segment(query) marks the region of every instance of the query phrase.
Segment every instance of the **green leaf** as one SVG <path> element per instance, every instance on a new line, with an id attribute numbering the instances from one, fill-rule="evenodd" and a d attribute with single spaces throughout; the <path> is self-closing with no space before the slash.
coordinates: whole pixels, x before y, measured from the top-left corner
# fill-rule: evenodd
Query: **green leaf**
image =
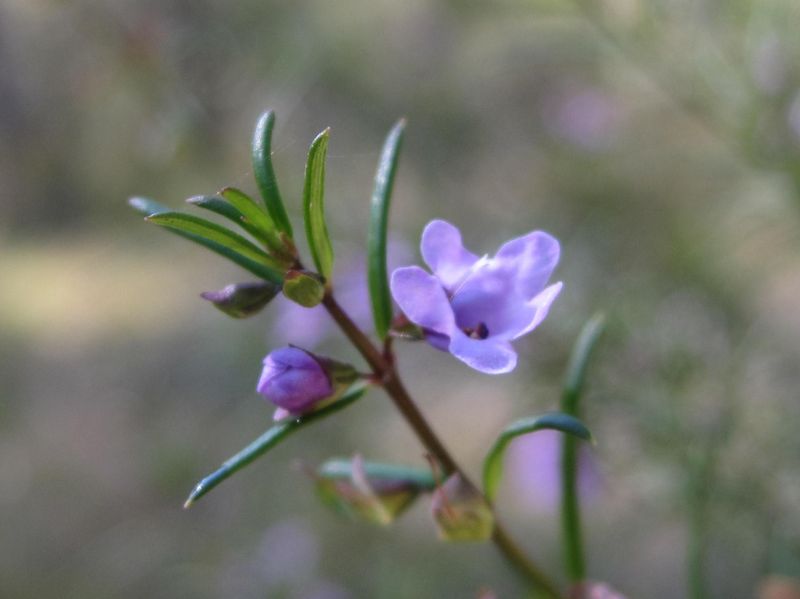
<path id="1" fill-rule="evenodd" d="M 331 279 L 334 259 L 332 246 L 328 235 L 324 213 L 324 191 L 325 161 L 330 130 L 326 129 L 315 138 L 310 147 L 306 167 L 303 197 L 305 229 L 311 253 L 318 271 L 326 280 L 329 285 Z"/>
<path id="2" fill-rule="evenodd" d="M 371 211 L 368 235 L 368 282 L 376 333 L 380 339 L 384 339 L 390 327 L 393 313 L 387 270 L 387 233 L 390 202 L 406 122 L 402 118 L 391 130 L 385 140 L 375 176 L 375 183 L 371 201 Z"/>
<path id="3" fill-rule="evenodd" d="M 255 261 L 263 260 L 266 264 L 270 259 L 267 254 L 245 238 L 217 224 L 195 216 L 178 212 L 160 212 L 146 217 L 147 221 L 167 228 L 205 237 L 210 240 L 225 246 Z"/>
<path id="4" fill-rule="evenodd" d="M 145 220 L 166 228 L 176 233 L 208 248 L 233 261 L 258 276 L 277 284 L 282 284 L 282 276 L 279 265 L 268 255 L 246 239 L 216 224 L 194 216 L 170 211 L 162 211 L 149 214 Z"/>
<path id="5" fill-rule="evenodd" d="M 268 212 L 242 191 L 232 187 L 227 187 L 219 193 L 243 215 L 244 222 L 248 223 L 255 231 L 254 236 L 261 241 L 278 256 L 283 259 L 291 261 L 291 257 L 288 253 L 284 244 L 280 237 L 280 232 Z"/>
<path id="6" fill-rule="evenodd" d="M 586 577 L 586 563 L 581 522 L 580 504 L 578 494 L 578 450 L 575 439 L 565 436 L 562 441 L 561 454 L 561 507 L 560 511 L 565 565 L 569 579 L 573 582 L 583 581 Z M 573 348 L 567 369 L 562 393 L 561 406 L 564 413 L 576 417 L 580 416 L 579 403 L 584 387 L 589 360 L 605 326 L 605 318 L 597 313 L 583 327 Z"/>
<path id="7" fill-rule="evenodd" d="M 214 196 L 206 196 L 202 195 L 193 197 L 186 199 L 187 203 L 191 204 L 218 214 L 226 218 L 240 226 L 254 237 L 259 240 L 259 230 L 249 221 L 245 217 L 238 209 L 220 197 Z"/>
<path id="8" fill-rule="evenodd" d="M 585 381 L 589 361 L 595 347 L 605 327 L 605 317 L 599 313 L 593 316 L 584 326 L 572 350 L 565 377 L 562 396 L 562 411 L 576 416 L 577 406 Z"/>
<path id="9" fill-rule="evenodd" d="M 304 428 L 309 424 L 338 412 L 361 398 L 367 390 L 367 386 L 355 386 L 338 400 L 318 410 L 291 420 L 284 420 L 275 424 L 249 445 L 225 462 L 216 471 L 202 479 L 193 489 L 184 505 L 186 509 L 226 479 L 254 461 L 294 433 Z"/>
<path id="10" fill-rule="evenodd" d="M 292 228 L 283 204 L 274 172 L 272 163 L 271 150 L 271 140 L 275 117 L 273 111 L 266 111 L 258 119 L 254 133 L 252 148 L 252 159 L 255 178 L 269 214 L 277 227 L 291 239 L 293 237 Z"/>
<path id="11" fill-rule="evenodd" d="M 535 417 L 524 418 L 516 421 L 505 428 L 492 447 L 484 460 L 483 471 L 483 479 L 484 493 L 489 501 L 493 501 L 495 495 L 502 477 L 503 469 L 503 457 L 508 444 L 516 437 L 544 429 L 557 430 L 591 442 L 592 438 L 591 433 L 581 421 L 570 415 L 558 412 L 554 412 Z"/>

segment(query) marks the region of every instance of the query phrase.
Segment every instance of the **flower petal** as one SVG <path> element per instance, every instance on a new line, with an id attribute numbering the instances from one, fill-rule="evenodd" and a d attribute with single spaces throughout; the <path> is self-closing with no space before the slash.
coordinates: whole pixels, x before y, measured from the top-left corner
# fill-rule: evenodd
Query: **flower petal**
<path id="1" fill-rule="evenodd" d="M 525 330 L 536 314 L 536 306 L 532 304 L 531 298 L 521 295 L 516 278 L 517 271 L 493 259 L 473 271 L 460 287 L 451 299 L 457 327 L 462 330 L 474 329 L 482 323 L 487 329 L 488 337 L 498 340 L 509 341 L 517 337 L 520 331 Z"/>
<path id="2" fill-rule="evenodd" d="M 556 266 L 560 255 L 560 246 L 558 240 L 543 231 L 535 231 L 524 236 L 512 240 L 506 243 L 500 248 L 495 256 L 494 261 L 505 269 L 513 270 L 517 289 L 523 297 L 529 299 L 536 295 L 543 289 Z"/>
<path id="3" fill-rule="evenodd" d="M 514 339 L 526 334 L 538 326 L 546 317 L 553 302 L 559 294 L 563 286 L 563 282 L 558 282 L 546 288 L 530 301 L 528 305 L 534 307 L 535 311 L 532 319 L 523 329 L 515 334 Z"/>
<path id="4" fill-rule="evenodd" d="M 445 291 L 438 279 L 417 266 L 397 268 L 392 275 L 390 285 L 393 297 L 405 315 L 413 322 L 422 327 L 448 336 L 455 325 L 455 319 Z"/>
<path id="5" fill-rule="evenodd" d="M 474 369 L 487 374 L 499 374 L 509 372 L 515 368 L 517 361 L 517 355 L 512 346 L 504 341 L 489 339 L 483 340 L 471 338 L 456 329 L 451 339 L 449 349 L 450 353 Z"/>
<path id="6" fill-rule="evenodd" d="M 495 268 L 494 261 L 490 260 L 472 272 L 451 298 L 451 302 L 457 325 L 460 329 L 470 328 L 474 329 L 482 323 L 488 328 L 488 335 L 493 336 L 503 333 L 507 330 L 517 330 L 528 323 L 531 315 L 527 305 L 527 299 L 520 296 L 516 291 L 512 270 Z M 521 325 L 516 325 L 520 320 L 519 311 L 523 312 Z M 511 335 L 506 335 L 509 340 Z"/>
<path id="7" fill-rule="evenodd" d="M 433 220 L 424 229 L 421 242 L 421 251 L 423 258 L 436 276 L 449 291 L 456 286 L 469 272 L 471 267 L 479 260 L 478 256 L 474 255 L 463 247 L 461 234 L 455 226 L 443 220 Z"/>

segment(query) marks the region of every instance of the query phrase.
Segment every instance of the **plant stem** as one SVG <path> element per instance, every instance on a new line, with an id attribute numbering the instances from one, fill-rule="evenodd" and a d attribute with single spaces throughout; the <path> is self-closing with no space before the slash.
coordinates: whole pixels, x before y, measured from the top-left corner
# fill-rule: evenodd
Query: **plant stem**
<path id="1" fill-rule="evenodd" d="M 366 360 L 377 378 L 382 381 L 383 387 L 428 452 L 437 460 L 446 474 L 458 473 L 468 484 L 473 485 L 430 426 L 406 390 L 394 367 L 394 361 L 386 358 L 341 308 L 329 291 L 325 296 L 322 303 L 347 337 Z M 496 519 L 492 540 L 513 568 L 530 584 L 540 589 L 553 599 L 561 599 L 563 596 L 556 585 L 533 563 Z"/>
<path id="2" fill-rule="evenodd" d="M 565 435 L 562 441 L 562 482 L 561 516 L 564 545 L 564 557 L 568 576 L 571 582 L 577 583 L 586 579 L 586 565 L 583 548 L 581 518 L 577 487 L 577 445 L 575 440 Z"/>

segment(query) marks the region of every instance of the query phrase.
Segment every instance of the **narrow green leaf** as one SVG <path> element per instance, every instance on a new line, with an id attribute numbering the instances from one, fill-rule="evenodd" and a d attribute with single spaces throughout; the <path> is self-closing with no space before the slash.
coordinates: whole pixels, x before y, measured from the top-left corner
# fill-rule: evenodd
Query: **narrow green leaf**
<path id="1" fill-rule="evenodd" d="M 390 326 L 393 312 L 387 272 L 387 231 L 391 197 L 405 126 L 405 119 L 401 119 L 391 130 L 385 140 L 375 176 L 375 183 L 371 201 L 371 211 L 368 235 L 368 282 L 376 333 L 380 339 L 385 339 Z"/>
<path id="2" fill-rule="evenodd" d="M 214 196 L 206 196 L 202 195 L 189 198 L 185 201 L 188 203 L 213 212 L 226 218 L 240 226 L 255 238 L 259 240 L 259 230 L 249 221 L 245 217 L 238 209 L 220 197 Z"/>
<path id="3" fill-rule="evenodd" d="M 161 212 L 146 217 L 146 221 L 165 227 L 204 237 L 228 248 L 254 261 L 261 261 L 266 264 L 270 263 L 271 259 L 265 252 L 243 237 L 217 224 L 195 216 L 178 212 Z"/>
<path id="4" fill-rule="evenodd" d="M 539 416 L 520 419 L 506 427 L 494 444 L 485 458 L 483 468 L 483 479 L 484 493 L 489 501 L 493 501 L 503 474 L 503 457 L 509 443 L 516 437 L 544 429 L 557 430 L 588 441 L 592 440 L 591 433 L 581 421 L 567 414 L 556 412 Z"/>
<path id="5" fill-rule="evenodd" d="M 206 247 L 238 264 L 255 275 L 279 285 L 283 282 L 281 273 L 263 264 L 237 252 L 222 244 L 202 236 L 173 228 L 171 231 L 176 234 Z M 172 214 L 171 209 L 151 199 L 140 197 L 129 198 L 129 205 L 136 210 L 147 217 L 164 214 Z"/>
<path id="6" fill-rule="evenodd" d="M 233 261 L 258 276 L 278 284 L 282 282 L 280 267 L 272 258 L 246 239 L 216 224 L 194 216 L 170 211 L 163 211 L 149 214 L 145 220 L 166 228 L 180 235 L 204 246 Z"/>
<path id="7" fill-rule="evenodd" d="M 339 399 L 323 408 L 292 420 L 286 420 L 277 423 L 241 451 L 223 463 L 221 467 L 211 474 L 202 479 L 193 489 L 184 505 L 186 509 L 226 479 L 260 457 L 269 450 L 297 431 L 314 422 L 340 411 L 362 397 L 367 390 L 367 386 L 355 386 Z"/>
<path id="8" fill-rule="evenodd" d="M 605 317 L 599 313 L 593 316 L 584 326 L 572 350 L 565 377 L 562 396 L 562 410 L 567 413 L 575 415 L 578 401 L 584 385 L 589 360 L 600 337 L 605 328 Z"/>
<path id="9" fill-rule="evenodd" d="M 436 486 L 436 481 L 431 470 L 377 462 L 364 461 L 363 464 L 365 473 L 369 479 L 410 484 L 423 491 L 433 491 Z M 353 459 L 335 458 L 327 461 L 320 466 L 315 473 L 321 477 L 336 480 L 340 479 L 347 480 L 351 479 L 353 474 Z"/>
<path id="10" fill-rule="evenodd" d="M 255 236 L 276 254 L 282 258 L 292 260 L 287 252 L 284 244 L 280 237 L 280 232 L 268 212 L 245 193 L 233 187 L 229 187 L 220 191 L 221 195 L 241 213 L 246 222 L 256 230 Z"/>
<path id="11" fill-rule="evenodd" d="M 562 441 L 561 454 L 561 506 L 560 513 L 563 541 L 564 558 L 568 577 L 573 582 L 583 581 L 586 577 L 586 563 L 581 522 L 580 504 L 578 494 L 578 450 L 575 438 L 564 437 Z M 576 418 L 580 416 L 579 403 L 585 383 L 589 360 L 605 326 L 605 318 L 597 313 L 583 327 L 573 348 L 567 368 L 562 394 L 561 407 L 563 412 Z"/>
<path id="12" fill-rule="evenodd" d="M 324 191 L 325 161 L 330 130 L 326 129 L 315 138 L 310 147 L 306 167 L 303 197 L 305 229 L 311 253 L 318 271 L 326 280 L 329 285 L 331 279 L 334 259 L 332 246 L 328 235 L 324 213 Z"/>
<path id="13" fill-rule="evenodd" d="M 275 119 L 274 112 L 270 110 L 263 113 L 258 120 L 255 128 L 252 146 L 252 159 L 255 178 L 269 214 L 279 230 L 283 231 L 290 239 L 293 237 L 292 228 L 283 204 L 274 172 L 272 163 L 271 148 L 271 140 Z"/>

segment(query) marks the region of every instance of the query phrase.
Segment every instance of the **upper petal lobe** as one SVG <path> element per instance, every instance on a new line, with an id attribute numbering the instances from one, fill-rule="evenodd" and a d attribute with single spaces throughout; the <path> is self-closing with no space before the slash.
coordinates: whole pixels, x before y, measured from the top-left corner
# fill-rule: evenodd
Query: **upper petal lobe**
<path id="1" fill-rule="evenodd" d="M 469 272 L 473 265 L 479 260 L 477 256 L 464 248 L 459 230 L 451 224 L 442 220 L 434 220 L 429 223 L 423 231 L 421 243 L 421 251 L 423 258 L 436 276 L 448 290 L 452 290 Z"/>
<path id="2" fill-rule="evenodd" d="M 558 296 L 563 286 L 562 281 L 547 287 L 529 302 L 529 306 L 534 309 L 533 317 L 527 325 L 516 333 L 513 338 L 515 339 L 531 331 L 539 325 L 546 317 L 552 304 Z"/>
<path id="3" fill-rule="evenodd" d="M 449 335 L 455 322 L 452 308 L 448 300 L 446 293 L 438 279 L 417 266 L 397 268 L 392 274 L 390 285 L 393 297 L 403 312 L 411 321 L 420 326 L 435 331 L 444 335 Z"/>
<path id="4" fill-rule="evenodd" d="M 559 261 L 560 247 L 558 240 L 543 231 L 535 231 L 524 236 L 512 240 L 506 243 L 500 248 L 495 256 L 494 261 L 504 269 L 507 269 L 516 282 L 517 289 L 524 298 L 531 299 L 543 289 Z"/>

